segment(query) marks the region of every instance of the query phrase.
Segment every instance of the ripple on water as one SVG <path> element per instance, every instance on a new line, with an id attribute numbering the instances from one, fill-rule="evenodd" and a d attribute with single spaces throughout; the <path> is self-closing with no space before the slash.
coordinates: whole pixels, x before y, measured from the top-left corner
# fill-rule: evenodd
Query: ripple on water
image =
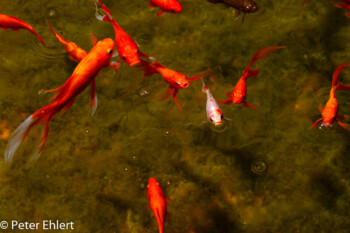
<path id="1" fill-rule="evenodd" d="M 214 132 L 218 133 L 222 133 L 228 130 L 229 127 L 230 129 L 231 122 L 228 120 L 224 120 L 221 125 L 219 125 L 215 126 L 215 125 L 211 123 L 207 123 L 210 125 L 210 129 Z"/>
<path id="2" fill-rule="evenodd" d="M 251 165 L 251 169 L 253 173 L 258 175 L 262 175 L 266 174 L 266 173 L 268 169 L 268 163 L 267 165 L 266 161 L 262 160 L 257 160 L 253 161 Z"/>

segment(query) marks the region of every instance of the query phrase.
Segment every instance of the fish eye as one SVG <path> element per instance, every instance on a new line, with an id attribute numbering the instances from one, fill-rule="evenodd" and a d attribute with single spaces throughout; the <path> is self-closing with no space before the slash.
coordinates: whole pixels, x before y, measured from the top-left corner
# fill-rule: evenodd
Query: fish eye
<path id="1" fill-rule="evenodd" d="M 212 118 L 208 119 L 212 122 L 213 122 L 213 119 Z"/>
<path id="2" fill-rule="evenodd" d="M 168 12 L 173 13 L 175 11 L 172 9 Z"/>
<path id="3" fill-rule="evenodd" d="M 175 82 L 175 84 L 179 86 L 180 84 L 181 83 Z"/>
<path id="4" fill-rule="evenodd" d="M 125 60 L 127 58 L 123 56 L 122 59 Z"/>
<path id="5" fill-rule="evenodd" d="M 107 52 L 110 56 L 113 52 L 113 50 L 111 49 L 107 49 Z"/>
<path id="6" fill-rule="evenodd" d="M 220 119 L 223 120 L 223 115 L 220 115 Z"/>

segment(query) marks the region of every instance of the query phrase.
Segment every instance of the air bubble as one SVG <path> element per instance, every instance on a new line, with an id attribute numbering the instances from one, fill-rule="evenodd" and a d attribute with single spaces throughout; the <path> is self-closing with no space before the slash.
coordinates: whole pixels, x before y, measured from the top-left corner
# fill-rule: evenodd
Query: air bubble
<path id="1" fill-rule="evenodd" d="M 251 169 L 253 173 L 260 175 L 262 175 L 266 173 L 268 169 L 268 164 L 263 160 L 256 160 L 255 162 L 254 160 L 251 166 Z"/>

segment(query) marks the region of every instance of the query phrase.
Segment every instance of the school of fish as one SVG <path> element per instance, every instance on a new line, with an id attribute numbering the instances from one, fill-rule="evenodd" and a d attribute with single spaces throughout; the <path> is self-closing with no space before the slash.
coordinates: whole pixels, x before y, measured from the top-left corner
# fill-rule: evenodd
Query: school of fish
<path id="1" fill-rule="evenodd" d="M 98 20 L 110 23 L 114 31 L 114 39 L 108 38 L 98 41 L 94 34 L 90 33 L 93 47 L 88 53 L 73 42 L 69 41 L 54 30 L 46 19 L 47 26 L 59 43 L 63 45 L 70 59 L 78 63 L 72 74 L 63 85 L 57 88 L 44 91 L 47 93 L 52 92 L 56 93 L 49 104 L 37 110 L 14 130 L 6 148 L 4 157 L 7 164 L 12 162 L 17 149 L 33 127 L 41 123 L 44 127 L 44 132 L 38 149 L 31 159 L 37 159 L 42 151 L 48 138 L 49 132 L 49 123 L 58 112 L 67 111 L 74 102 L 76 97 L 91 85 L 90 107 L 93 115 L 97 107 L 96 84 L 95 78 L 101 69 L 105 67 L 113 67 L 117 72 L 120 67 L 120 62 L 124 61 L 132 67 L 136 67 L 143 72 L 145 78 L 158 73 L 169 86 L 165 94 L 160 100 L 164 100 L 171 96 L 181 111 L 182 107 L 177 97 L 179 90 L 190 86 L 190 82 L 202 79 L 210 73 L 210 69 L 188 77 L 159 63 L 156 59 L 140 51 L 139 46 L 127 32 L 123 30 L 113 17 L 111 11 L 100 0 L 95 1 L 96 11 L 95 15 Z M 337 90 L 350 90 L 350 84 L 339 83 L 339 75 L 342 70 L 350 68 L 350 63 L 343 63 L 336 68 L 333 76 L 329 99 L 325 105 L 320 104 L 319 109 L 322 115 L 310 128 L 318 126 L 332 128 L 336 123 L 346 130 L 350 130 L 350 125 L 339 120 L 348 120 L 346 116 L 339 114 L 339 104 L 335 95 Z M 271 56 L 274 51 L 284 48 L 286 46 L 267 46 L 256 52 L 231 92 L 226 93 L 227 100 L 217 102 L 221 104 L 242 104 L 247 107 L 258 108 L 249 104 L 246 99 L 247 95 L 247 78 L 259 76 L 259 68 L 253 69 L 252 66 L 258 61 Z M 159 233 L 164 232 L 166 218 L 171 215 L 167 212 L 167 205 L 170 201 L 165 196 L 156 178 L 151 177 L 147 184 L 149 206 L 158 224 Z M 207 121 L 216 126 L 221 125 L 225 119 L 222 111 L 203 80 L 203 91 L 207 97 L 206 105 Z M 37 40 L 45 47 L 44 39 L 26 22 L 13 16 L 0 14 L 0 28 L 5 30 L 10 29 L 14 30 L 25 29 L 36 36 Z M 207 0 L 212 3 L 221 3 L 228 7 L 232 7 L 244 13 L 254 13 L 260 8 L 253 0 Z M 149 0 L 149 8 L 159 7 L 161 11 L 155 16 L 160 17 L 163 13 L 181 13 L 182 7 L 178 0 Z M 341 0 L 341 3 L 331 3 L 338 8 L 347 9 L 346 16 L 350 18 L 350 0 Z M 116 56 L 120 58 L 117 62 L 110 59 Z M 309 4 L 311 0 L 305 0 L 303 7 Z M 102 9 L 103 14 L 99 12 L 98 4 Z"/>

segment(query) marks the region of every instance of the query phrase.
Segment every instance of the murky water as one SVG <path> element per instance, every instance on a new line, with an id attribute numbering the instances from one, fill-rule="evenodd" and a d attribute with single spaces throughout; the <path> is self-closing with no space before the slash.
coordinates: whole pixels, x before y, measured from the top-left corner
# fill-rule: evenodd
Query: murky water
<path id="1" fill-rule="evenodd" d="M 42 127 L 35 127 L 16 153 L 11 166 L 6 166 L 1 158 L 0 191 L 0 221 L 39 222 L 50 220 L 74 223 L 74 230 L 60 230 L 64 232 L 103 232 L 142 233 L 158 232 L 157 224 L 151 211 L 147 209 L 147 180 L 152 176 L 157 178 L 165 194 L 172 201 L 167 210 L 173 215 L 166 220 L 165 233 L 288 232 L 347 232 L 350 227 L 350 194 L 349 133 L 339 127 L 330 131 L 308 128 L 321 116 L 317 105 L 327 103 L 333 72 L 340 63 L 350 62 L 349 19 L 344 16 L 345 10 L 336 8 L 327 1 L 311 1 L 305 8 L 301 8 L 302 1 L 282 0 L 257 0 L 261 10 L 254 14 L 247 14 L 243 25 L 233 9 L 202 0 L 182 1 L 183 11 L 179 14 L 166 14 L 156 18 L 159 8 L 147 8 L 148 1 L 105 1 L 117 22 L 141 47 L 141 51 L 157 58 L 165 66 L 190 76 L 210 68 L 211 74 L 204 79 L 216 100 L 224 100 L 226 92 L 232 90 L 253 55 L 262 47 L 283 45 L 287 48 L 276 51 L 267 59 L 257 62 L 260 72 L 259 76 L 247 80 L 248 90 L 247 101 L 259 109 L 247 108 L 241 105 L 221 105 L 226 121 L 219 129 L 206 122 L 206 95 L 201 92 L 202 81 L 195 81 L 186 89 L 180 90 L 178 96 L 183 108 L 181 113 L 173 100 L 157 101 L 165 92 L 168 86 L 157 73 L 144 80 L 140 71 L 123 63 L 117 73 L 110 68 L 104 68 L 96 78 L 99 103 L 95 116 L 90 115 L 89 103 L 90 93 L 89 88 L 76 98 L 75 102 L 67 112 L 56 115 L 50 124 L 50 135 L 41 156 L 36 162 L 28 163 L 28 159 L 41 140 Z M 41 1 L 1 0 L 1 13 L 14 16 L 26 21 L 42 36 L 47 46 L 43 47 L 26 29 L 18 32 L 0 30 L 0 155 L 4 153 L 10 135 L 28 116 L 47 103 L 52 96 L 41 91 L 58 87 L 69 78 L 77 63 L 68 59 L 61 44 L 55 39 L 45 23 L 45 17 L 55 30 L 87 51 L 92 47 L 88 33 L 94 33 L 98 39 L 114 38 L 113 28 L 109 23 L 96 20 L 94 0 L 68 1 Z M 350 115 L 350 92 L 338 91 L 339 114 Z M 350 71 L 341 71 L 340 80 L 350 84 Z M 35 232 L 58 232 L 39 229 Z M 18 229 L 3 232 L 24 232 Z"/>

